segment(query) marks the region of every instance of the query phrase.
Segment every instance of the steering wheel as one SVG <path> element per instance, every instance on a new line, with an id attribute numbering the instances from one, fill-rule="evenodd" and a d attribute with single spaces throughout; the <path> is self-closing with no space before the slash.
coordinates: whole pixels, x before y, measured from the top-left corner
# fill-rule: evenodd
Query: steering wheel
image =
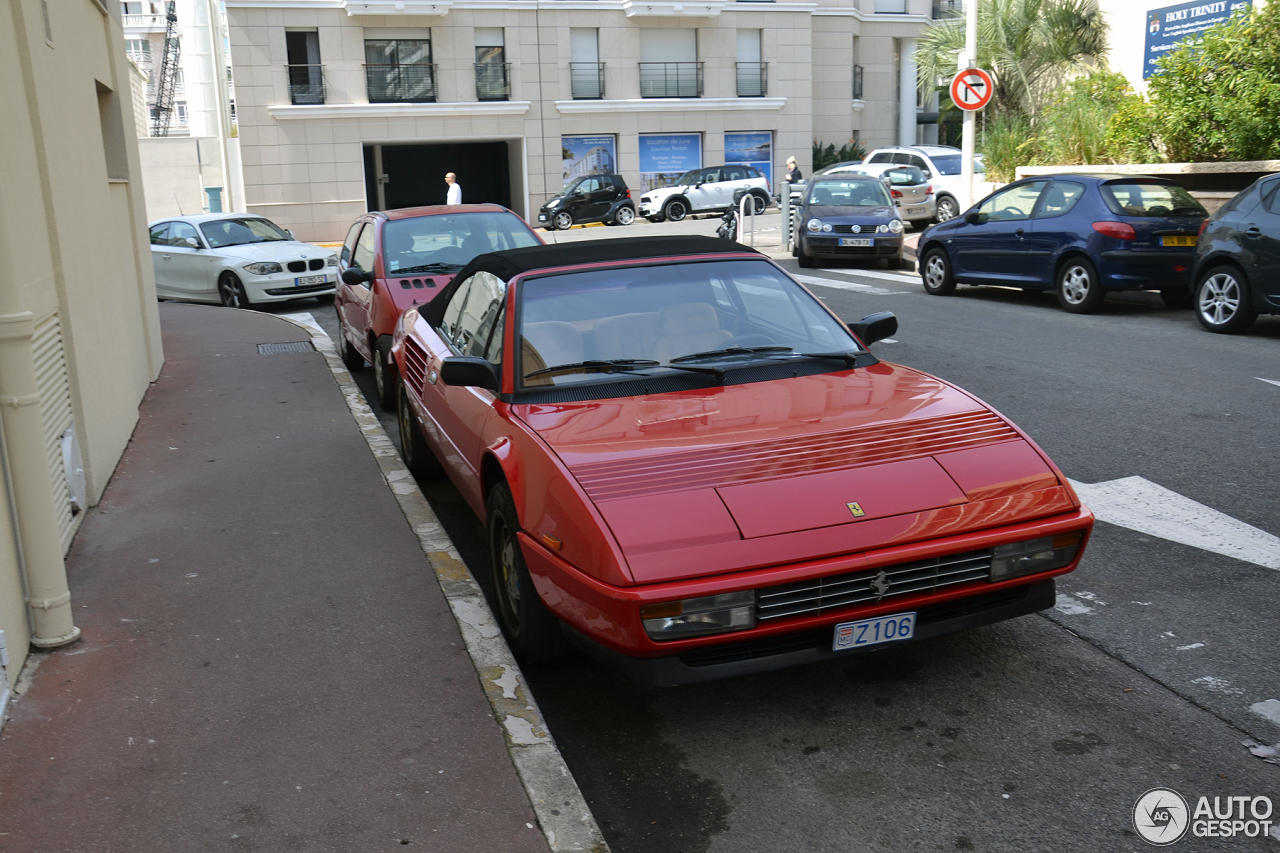
<path id="1" fill-rule="evenodd" d="M 735 336 L 731 338 L 722 345 L 726 348 L 733 347 L 769 346 L 778 344 L 776 339 L 764 334 L 754 333 Z"/>
<path id="2" fill-rule="evenodd" d="M 1027 215 L 1020 208 L 1014 207 L 1006 207 L 1002 212 L 1006 214 L 1010 214 L 1016 216 L 1024 217 Z"/>
<path id="3" fill-rule="evenodd" d="M 463 264 L 467 261 L 466 254 L 460 247 L 454 246 L 445 246 L 435 251 L 430 257 L 430 261 L 436 263 L 446 263 Z"/>

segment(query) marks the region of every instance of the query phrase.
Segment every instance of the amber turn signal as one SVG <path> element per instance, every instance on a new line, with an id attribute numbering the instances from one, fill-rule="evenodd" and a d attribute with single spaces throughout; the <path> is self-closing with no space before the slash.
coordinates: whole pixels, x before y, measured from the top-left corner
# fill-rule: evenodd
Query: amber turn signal
<path id="1" fill-rule="evenodd" d="M 672 601 L 653 604 L 641 605 L 640 612 L 642 619 L 665 618 L 670 618 L 682 615 L 682 601 Z"/>
<path id="2" fill-rule="evenodd" d="M 563 546 L 562 540 L 555 536 L 550 534 L 542 534 L 541 541 L 548 547 L 554 550 L 560 550 Z"/>

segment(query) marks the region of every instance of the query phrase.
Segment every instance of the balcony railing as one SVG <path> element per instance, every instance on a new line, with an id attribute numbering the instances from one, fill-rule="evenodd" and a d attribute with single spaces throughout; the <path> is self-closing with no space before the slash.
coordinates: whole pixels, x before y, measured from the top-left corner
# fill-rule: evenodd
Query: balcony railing
<path id="1" fill-rule="evenodd" d="M 413 64 L 365 64 L 366 79 L 368 99 L 370 103 L 420 102 L 436 102 L 437 96 L 436 64 L 432 63 Z"/>
<path id="2" fill-rule="evenodd" d="M 573 99 L 603 99 L 605 92 L 604 70 L 605 64 L 598 62 L 570 62 L 571 92 Z"/>
<path id="3" fill-rule="evenodd" d="M 323 65 L 286 65 L 288 76 L 288 83 L 291 103 L 295 105 L 316 104 L 325 104 L 325 89 L 323 75 Z"/>
<path id="4" fill-rule="evenodd" d="M 486 62 L 475 64 L 477 101 L 504 101 L 510 99 L 510 63 L 501 63 Z"/>
<path id="5" fill-rule="evenodd" d="M 161 14 L 127 14 L 122 16 L 122 26 L 126 28 L 135 28 L 157 30 L 162 32 L 166 29 L 167 21 L 166 16 Z"/>
<path id="6" fill-rule="evenodd" d="M 703 92 L 703 62 L 641 62 L 639 65 L 641 98 L 690 98 L 701 97 Z"/>
<path id="7" fill-rule="evenodd" d="M 759 62 L 741 62 L 736 63 L 737 97 L 765 97 L 767 93 L 767 63 Z"/>
<path id="8" fill-rule="evenodd" d="M 863 100 L 863 67 L 859 65 L 853 65 L 853 89 L 852 96 L 854 100 Z"/>

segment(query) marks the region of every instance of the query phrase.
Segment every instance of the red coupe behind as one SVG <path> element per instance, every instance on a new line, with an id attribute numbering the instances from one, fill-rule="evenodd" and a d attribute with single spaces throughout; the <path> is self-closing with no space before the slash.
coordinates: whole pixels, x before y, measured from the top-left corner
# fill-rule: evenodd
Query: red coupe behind
<path id="1" fill-rule="evenodd" d="M 1055 577 L 1077 567 L 1094 520 L 1057 468 L 1023 432 L 979 400 L 931 375 L 878 360 L 866 346 L 895 332 L 898 322 L 887 311 L 847 327 L 772 261 L 749 249 L 710 237 L 619 239 L 511 250 L 478 256 L 431 303 L 401 316 L 392 350 L 400 378 L 399 422 L 406 463 L 419 478 L 444 470 L 487 526 L 498 617 L 515 652 L 525 660 L 550 660 L 570 641 L 645 685 L 671 685 L 839 657 L 891 643 L 913 642 L 1046 609 L 1055 603 Z"/>

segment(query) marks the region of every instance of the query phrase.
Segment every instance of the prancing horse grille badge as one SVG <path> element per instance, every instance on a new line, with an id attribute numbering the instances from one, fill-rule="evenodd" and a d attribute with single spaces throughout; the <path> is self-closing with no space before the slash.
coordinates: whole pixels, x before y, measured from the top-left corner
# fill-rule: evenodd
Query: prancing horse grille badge
<path id="1" fill-rule="evenodd" d="M 878 602 L 890 591 L 890 583 L 886 572 L 882 569 L 878 574 L 870 583 L 870 587 L 877 595 L 876 601 Z"/>
<path id="2" fill-rule="evenodd" d="M 861 507 L 859 503 L 855 502 L 847 503 L 847 507 L 855 518 L 860 518 L 866 515 L 865 511 Z"/>

